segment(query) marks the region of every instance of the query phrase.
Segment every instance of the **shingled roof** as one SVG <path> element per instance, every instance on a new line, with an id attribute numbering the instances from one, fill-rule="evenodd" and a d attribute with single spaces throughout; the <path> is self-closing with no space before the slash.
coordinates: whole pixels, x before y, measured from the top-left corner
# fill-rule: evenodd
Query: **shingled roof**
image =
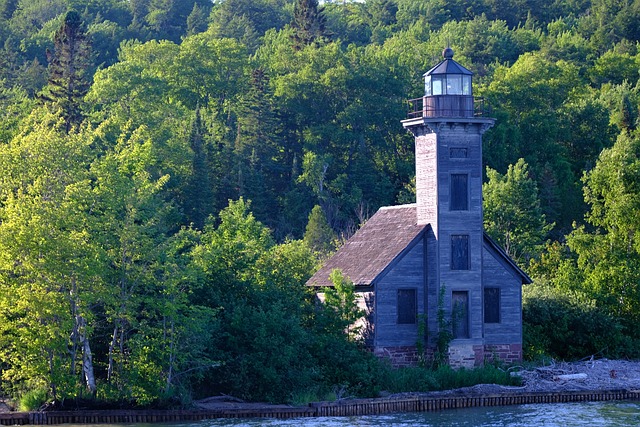
<path id="1" fill-rule="evenodd" d="M 395 260 L 399 260 L 406 251 L 410 250 L 429 226 L 416 224 L 416 204 L 380 208 L 323 266 L 320 270 L 313 275 L 306 283 L 311 286 L 333 286 L 328 277 L 333 269 L 340 269 L 344 275 L 350 278 L 356 286 L 369 286 L 385 273 Z"/>
<path id="2" fill-rule="evenodd" d="M 416 203 L 398 206 L 382 207 L 331 257 L 324 264 L 307 282 L 307 285 L 320 287 L 333 286 L 328 277 L 334 269 L 339 269 L 357 286 L 369 286 L 384 275 L 404 254 L 410 250 L 430 225 L 416 225 Z M 521 277 L 523 284 L 533 283 L 529 276 L 484 232 L 484 243 L 495 251 L 517 275 Z"/>

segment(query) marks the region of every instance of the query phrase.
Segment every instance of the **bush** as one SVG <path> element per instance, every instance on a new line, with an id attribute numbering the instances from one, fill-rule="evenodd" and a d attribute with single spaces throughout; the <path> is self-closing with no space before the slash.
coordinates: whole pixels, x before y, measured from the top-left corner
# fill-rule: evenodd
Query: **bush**
<path id="1" fill-rule="evenodd" d="M 31 390 L 23 394 L 20 398 L 18 404 L 19 410 L 24 412 L 35 411 L 44 405 L 47 401 L 48 397 L 48 393 L 46 389 L 42 388 Z"/>
<path id="2" fill-rule="evenodd" d="M 596 354 L 611 358 L 630 357 L 638 357 L 638 352 L 634 346 L 631 338 L 624 335 L 624 329 L 620 320 L 608 314 L 583 297 L 566 293 L 548 287 L 532 286 L 525 293 L 523 309 L 524 355 L 527 360 L 537 360 L 546 356 L 564 360 L 576 360 Z"/>

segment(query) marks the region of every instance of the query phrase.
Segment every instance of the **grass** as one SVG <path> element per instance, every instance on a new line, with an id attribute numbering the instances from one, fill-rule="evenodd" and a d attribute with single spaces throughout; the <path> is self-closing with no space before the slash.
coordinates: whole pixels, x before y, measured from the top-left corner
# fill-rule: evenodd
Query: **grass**
<path id="1" fill-rule="evenodd" d="M 27 392 L 21 396 L 18 402 L 18 407 L 20 411 L 26 412 L 38 410 L 47 400 L 48 394 L 46 389 L 35 389 Z"/>
<path id="2" fill-rule="evenodd" d="M 421 392 L 453 389 L 481 384 L 520 385 L 520 380 L 511 376 L 507 371 L 492 365 L 488 365 L 472 369 L 459 369 L 455 370 L 447 366 L 443 366 L 436 369 L 432 369 L 423 367 L 387 368 L 381 379 L 381 389 L 392 393 L 409 392 Z"/>

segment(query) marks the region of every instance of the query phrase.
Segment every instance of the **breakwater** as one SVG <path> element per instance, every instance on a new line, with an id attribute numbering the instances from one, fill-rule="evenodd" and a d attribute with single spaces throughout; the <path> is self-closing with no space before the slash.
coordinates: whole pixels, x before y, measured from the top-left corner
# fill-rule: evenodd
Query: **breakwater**
<path id="1" fill-rule="evenodd" d="M 0 413 L 0 425 L 32 425 L 79 424 L 103 424 L 179 422 L 219 418 L 275 418 L 284 419 L 308 417 L 348 416 L 375 415 L 400 412 L 424 412 L 466 408 L 548 403 L 562 403 L 600 401 L 640 400 L 640 390 L 608 390 L 604 391 L 538 392 L 506 393 L 472 396 L 465 395 L 433 396 L 419 394 L 400 397 L 368 399 L 352 399 L 333 402 L 315 402 L 303 407 L 267 407 L 246 409 L 240 408 L 228 408 L 212 410 L 125 410 L 20 412 Z"/>

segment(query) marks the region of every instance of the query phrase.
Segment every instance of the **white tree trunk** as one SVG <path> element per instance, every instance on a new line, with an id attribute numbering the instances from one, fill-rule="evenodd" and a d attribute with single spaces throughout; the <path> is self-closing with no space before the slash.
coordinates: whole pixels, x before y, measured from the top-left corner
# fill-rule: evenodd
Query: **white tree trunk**
<path id="1" fill-rule="evenodd" d="M 86 381 L 86 385 L 92 395 L 95 395 L 97 390 L 93 366 L 92 357 L 89 341 L 85 334 L 86 328 L 86 321 L 83 317 L 78 315 L 76 318 L 76 323 L 78 327 L 78 338 L 83 350 L 82 365 L 83 373 Z"/>

